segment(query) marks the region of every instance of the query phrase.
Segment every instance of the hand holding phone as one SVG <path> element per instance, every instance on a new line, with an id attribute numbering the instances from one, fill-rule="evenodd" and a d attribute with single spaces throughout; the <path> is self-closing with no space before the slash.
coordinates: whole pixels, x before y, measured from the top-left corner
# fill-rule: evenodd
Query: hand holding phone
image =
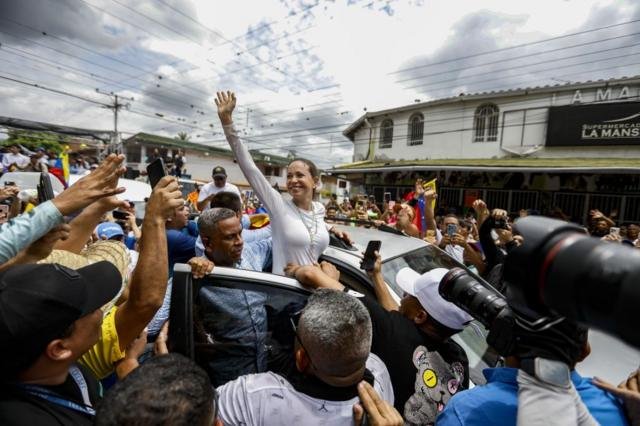
<path id="1" fill-rule="evenodd" d="M 49 173 L 44 172 L 40 174 L 40 182 L 37 187 L 38 195 L 38 202 L 41 203 L 51 200 L 55 197 L 51 184 Z"/>
<path id="2" fill-rule="evenodd" d="M 150 163 L 147 167 L 147 171 L 150 185 L 152 189 L 156 186 L 160 179 L 167 175 L 166 170 L 163 159 L 158 157 L 157 159 Z"/>
<path id="3" fill-rule="evenodd" d="M 118 210 L 114 210 L 112 213 L 114 219 L 119 220 L 128 220 L 129 216 L 129 213 L 120 211 Z"/>
<path id="4" fill-rule="evenodd" d="M 381 242 L 380 240 L 373 240 L 369 242 L 365 251 L 363 259 L 360 266 L 362 269 L 368 272 L 373 271 L 375 266 L 376 258 L 375 252 L 380 252 Z"/>

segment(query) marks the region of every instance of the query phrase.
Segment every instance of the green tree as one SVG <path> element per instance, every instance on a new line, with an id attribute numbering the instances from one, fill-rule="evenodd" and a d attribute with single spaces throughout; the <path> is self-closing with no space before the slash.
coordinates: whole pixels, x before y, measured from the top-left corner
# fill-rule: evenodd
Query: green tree
<path id="1" fill-rule="evenodd" d="M 188 133 L 184 132 L 179 132 L 175 138 L 176 139 L 180 141 L 185 141 L 185 142 L 190 140 L 190 136 Z"/>
<path id="2" fill-rule="evenodd" d="M 48 150 L 52 150 L 58 153 L 63 152 L 63 144 L 65 144 L 67 140 L 67 136 L 45 132 L 40 132 L 25 130 L 10 129 L 8 138 L 0 142 L 1 145 L 6 146 L 17 143 L 34 152 L 38 147 L 42 147 Z"/>

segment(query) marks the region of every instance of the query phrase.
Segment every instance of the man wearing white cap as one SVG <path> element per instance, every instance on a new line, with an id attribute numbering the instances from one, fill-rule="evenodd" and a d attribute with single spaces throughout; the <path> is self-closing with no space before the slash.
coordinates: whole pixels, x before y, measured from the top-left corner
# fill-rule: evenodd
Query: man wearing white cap
<path id="1" fill-rule="evenodd" d="M 395 406 L 405 419 L 407 425 L 432 425 L 450 398 L 460 390 L 468 388 L 468 359 L 463 349 L 449 338 L 464 328 L 472 319 L 469 315 L 439 295 L 438 288 L 441 279 L 449 270 L 441 268 L 433 269 L 421 275 L 409 268 L 403 268 L 397 273 L 396 282 L 406 292 L 399 305 L 392 298 L 381 272 L 381 263 L 379 255 L 375 267 L 370 274 L 378 301 L 364 297 L 360 299 L 370 313 L 373 327 L 372 352 L 384 361 L 390 373 L 395 397 Z M 337 271 L 331 271 L 331 265 L 324 263 L 320 267 L 291 265 L 285 271 L 301 282 L 313 287 L 322 287 L 344 290 L 344 286 L 339 283 Z"/>

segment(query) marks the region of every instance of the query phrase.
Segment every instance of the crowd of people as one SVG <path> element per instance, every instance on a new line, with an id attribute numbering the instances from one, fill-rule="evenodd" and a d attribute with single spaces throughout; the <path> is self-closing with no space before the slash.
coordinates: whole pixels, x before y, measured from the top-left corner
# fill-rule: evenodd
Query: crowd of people
<path id="1" fill-rule="evenodd" d="M 320 173 L 313 162 L 297 157 L 287 166 L 287 195 L 274 190 L 255 164 L 233 124 L 236 94 L 221 91 L 216 98 L 217 113 L 234 156 L 264 210 L 258 212 L 227 179 L 225 168 L 212 167 L 212 181 L 185 200 L 176 176 L 164 176 L 153 189 L 140 224 L 117 181 L 124 173 L 123 156 L 112 154 L 52 200 L 31 200 L 28 211 L 13 185 L 0 190 L 0 203 L 9 200 L 8 220 L 0 226 L 0 333 L 2 380 L 0 387 L 0 425 L 96 424 L 101 425 L 194 424 L 255 425 L 316 424 L 356 425 L 569 424 L 574 417 L 584 424 L 624 425 L 638 421 L 638 371 L 618 387 L 579 376 L 574 367 L 589 355 L 588 330 L 565 319 L 555 326 L 563 332 L 541 336 L 524 332 L 518 335 L 519 347 L 498 366 L 484 371 L 486 384 L 471 387 L 468 354 L 453 338 L 474 320 L 469 314 L 440 295 L 437 287 L 449 270 L 439 267 L 421 274 L 406 266 L 393 278 L 405 294 L 399 301 L 384 278 L 380 254 L 368 274 L 375 298 L 363 295 L 346 288 L 335 265 L 319 260 L 332 236 L 349 245 L 352 237 L 334 219 L 352 217 L 357 225 L 391 228 L 407 237 L 427 240 L 504 292 L 501 269 L 508 253 L 522 243 L 507 212 L 476 199 L 468 215 L 437 211 L 437 192 L 418 181 L 409 197 L 379 206 L 369 196 L 339 203 L 334 198 L 324 205 L 316 200 Z M 188 264 L 196 281 L 221 266 L 291 276 L 313 292 L 291 317 L 291 349 L 274 357 L 268 325 L 270 314 L 264 292 L 203 285 L 198 291 L 199 308 L 216 322 L 201 321 L 193 332 L 209 343 L 219 343 L 204 364 L 171 351 L 170 325 L 174 264 Z M 591 213 L 590 233 L 611 242 L 638 246 L 638 225 L 616 226 L 615 220 L 594 209 Z M 527 366 L 542 338 L 549 358 L 562 363 L 570 374 L 565 385 L 543 384 Z M 572 397 L 567 411 L 561 397 L 549 399 L 547 412 L 539 412 L 542 390 Z M 26 163 L 11 152 L 5 171 Z M 518 397 L 521 390 L 534 391 L 526 408 Z M 198 210 L 197 222 L 191 218 L 191 209 Z"/>

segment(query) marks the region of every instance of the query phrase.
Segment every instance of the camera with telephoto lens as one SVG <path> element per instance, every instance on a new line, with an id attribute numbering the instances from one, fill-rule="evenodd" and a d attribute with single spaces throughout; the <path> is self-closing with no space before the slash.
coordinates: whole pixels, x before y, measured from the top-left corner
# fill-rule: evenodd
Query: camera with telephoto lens
<path id="1" fill-rule="evenodd" d="M 623 245 L 604 242 L 587 235 L 581 226 L 561 221 L 537 216 L 520 218 L 513 227 L 523 237 L 524 243 L 510 252 L 504 262 L 503 277 L 506 291 L 504 295 L 491 287 L 479 282 L 460 268 L 453 269 L 442 279 L 439 289 L 441 295 L 467 312 L 489 329 L 487 342 L 503 356 L 512 355 L 518 343 L 516 330 L 534 334 L 549 331 L 566 319 L 595 327 L 616 335 L 636 347 L 640 347 L 640 334 L 637 330 L 635 312 L 640 304 L 640 286 L 637 281 L 640 274 L 640 250 Z"/>

